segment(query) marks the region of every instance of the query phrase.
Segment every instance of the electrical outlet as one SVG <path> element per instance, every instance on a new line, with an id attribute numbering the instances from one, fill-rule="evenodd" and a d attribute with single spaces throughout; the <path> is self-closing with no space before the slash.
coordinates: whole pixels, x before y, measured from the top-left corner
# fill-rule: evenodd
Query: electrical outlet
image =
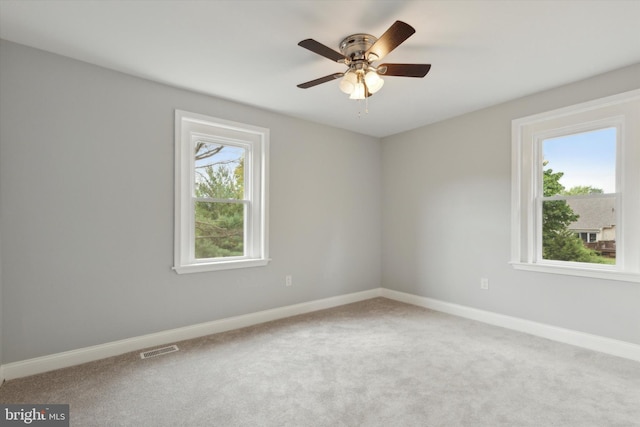
<path id="1" fill-rule="evenodd" d="M 484 290 L 488 290 L 489 288 L 489 282 L 488 278 L 481 278 L 480 281 L 480 288 Z"/>
<path id="2" fill-rule="evenodd" d="M 285 275 L 285 285 L 288 287 L 292 286 L 292 277 L 291 275 L 287 275 L 286 277 Z"/>

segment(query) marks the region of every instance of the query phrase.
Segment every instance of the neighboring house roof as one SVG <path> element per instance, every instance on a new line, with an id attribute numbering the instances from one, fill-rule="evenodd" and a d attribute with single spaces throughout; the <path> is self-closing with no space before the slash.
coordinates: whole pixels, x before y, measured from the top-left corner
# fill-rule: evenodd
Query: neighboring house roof
<path id="1" fill-rule="evenodd" d="M 602 198 L 573 198 L 566 201 L 575 213 L 580 216 L 577 221 L 569 225 L 568 229 L 577 230 L 599 230 L 604 227 L 609 227 L 616 224 L 616 214 L 615 209 L 616 199 L 612 197 L 606 197 Z"/>

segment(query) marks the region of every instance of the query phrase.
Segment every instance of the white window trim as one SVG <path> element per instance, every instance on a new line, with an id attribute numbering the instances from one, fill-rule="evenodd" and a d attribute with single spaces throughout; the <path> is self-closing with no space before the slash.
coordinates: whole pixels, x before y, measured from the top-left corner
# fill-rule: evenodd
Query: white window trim
<path id="1" fill-rule="evenodd" d="M 268 196 L 269 129 L 230 121 L 180 110 L 175 110 L 175 189 L 174 270 L 180 274 L 263 266 L 268 264 Z M 249 173 L 249 182 L 245 182 L 245 191 L 252 204 L 252 215 L 247 218 L 245 238 L 246 256 L 215 258 L 204 260 L 196 260 L 194 253 L 194 199 L 193 194 L 194 181 L 193 138 L 194 130 L 215 142 L 227 143 L 247 148 L 247 156 L 251 156 L 251 169 Z M 238 134 L 247 138 L 237 138 Z"/>
<path id="2" fill-rule="evenodd" d="M 638 107 L 640 103 L 640 89 L 572 106 L 517 119 L 512 121 L 512 183 L 511 224 L 511 264 L 515 269 L 605 279 L 640 282 L 640 220 L 640 192 L 637 184 L 640 180 L 640 174 L 637 162 L 640 157 L 639 141 L 621 142 L 631 134 L 637 139 L 640 134 Z M 538 177 L 531 167 L 540 163 L 540 141 L 558 135 L 598 129 L 603 127 L 617 127 L 617 161 L 618 179 L 616 183 L 617 211 L 618 216 L 616 245 L 619 250 L 619 255 L 615 266 L 547 260 L 541 260 L 541 245 L 537 231 L 539 214 L 532 214 L 539 209 L 538 188 Z M 606 108 L 626 103 L 633 103 L 629 109 L 634 112 L 634 116 L 599 114 L 598 110 L 604 112 Z M 581 116 L 575 125 L 554 127 L 552 120 L 568 118 Z M 548 128 L 536 131 L 535 124 L 551 123 Z M 585 121 L 581 117 L 592 117 Z M 630 125 L 634 131 L 629 132 Z"/>

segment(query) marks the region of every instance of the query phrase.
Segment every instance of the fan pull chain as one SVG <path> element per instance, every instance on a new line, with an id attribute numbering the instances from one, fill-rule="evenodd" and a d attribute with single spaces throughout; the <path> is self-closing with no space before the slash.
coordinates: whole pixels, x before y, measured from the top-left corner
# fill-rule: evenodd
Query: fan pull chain
<path id="1" fill-rule="evenodd" d="M 358 110 L 358 114 L 357 112 L 358 119 L 361 119 L 362 117 L 362 111 L 361 106 L 362 108 L 361 100 L 357 100 Z M 368 115 L 369 112 L 368 107 L 368 98 L 365 98 L 364 102 L 365 106 L 364 113 L 366 115 Z"/>

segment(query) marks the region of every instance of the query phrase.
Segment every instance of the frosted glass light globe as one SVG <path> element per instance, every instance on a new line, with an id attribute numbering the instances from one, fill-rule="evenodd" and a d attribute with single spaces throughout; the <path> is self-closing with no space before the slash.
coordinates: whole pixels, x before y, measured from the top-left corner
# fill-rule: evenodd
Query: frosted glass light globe
<path id="1" fill-rule="evenodd" d="M 357 81 L 357 77 L 355 73 L 351 72 L 347 72 L 342 79 L 340 83 L 340 90 L 347 94 L 352 94 L 356 87 Z"/>
<path id="2" fill-rule="evenodd" d="M 374 71 L 368 71 L 365 76 L 364 80 L 370 93 L 373 94 L 380 90 L 384 84 L 384 80 Z"/>
<path id="3" fill-rule="evenodd" d="M 364 84 L 361 82 L 355 85 L 355 89 L 351 95 L 350 94 L 350 99 L 360 100 L 365 99 L 365 88 Z"/>

